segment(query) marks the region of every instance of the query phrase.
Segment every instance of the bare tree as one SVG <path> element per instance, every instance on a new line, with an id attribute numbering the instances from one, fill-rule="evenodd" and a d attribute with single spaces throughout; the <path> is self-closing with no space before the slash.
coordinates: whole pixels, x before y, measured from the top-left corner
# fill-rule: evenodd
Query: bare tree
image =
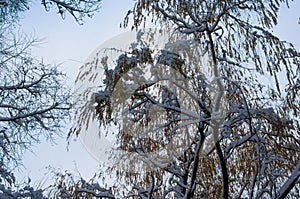
<path id="1" fill-rule="evenodd" d="M 71 105 L 69 89 L 64 86 L 65 75 L 58 70 L 57 66 L 48 65 L 38 61 L 30 55 L 30 49 L 37 41 L 30 38 L 10 36 L 6 34 L 5 36 L 1 36 L 0 63 L 0 135 L 1 185 L 6 185 L 13 186 L 15 182 L 13 173 L 17 165 L 21 163 L 21 156 L 24 151 L 30 149 L 34 143 L 38 143 L 41 139 L 41 136 L 51 140 L 56 135 L 61 135 L 61 128 L 69 117 L 69 110 Z M 8 190 L 5 186 L 1 186 L 1 197 L 10 197 Z M 28 187 L 19 193 L 21 198 L 23 192 L 29 191 L 33 188 Z"/>
<path id="2" fill-rule="evenodd" d="M 40 2 L 44 7 L 47 12 L 52 9 L 56 9 L 58 14 L 60 14 L 64 19 L 67 14 L 70 14 L 78 23 L 82 24 L 85 17 L 92 17 L 94 13 L 100 9 L 101 5 L 101 0 L 63 0 L 41 0 Z M 15 1 L 5 0 L 0 0 L 0 15 L 1 23 L 6 23 L 9 21 L 13 20 L 16 22 L 21 13 L 29 9 L 32 3 L 27 0 L 19 0 Z"/>
<path id="3" fill-rule="evenodd" d="M 39 43 L 37 39 L 17 33 L 18 22 L 20 14 L 30 8 L 32 2 L 25 0 L 11 1 L 3 0 L 0 3 L 0 198 L 44 198 L 43 194 L 44 190 L 36 187 L 34 189 L 29 182 L 23 186 L 17 184 L 14 174 L 15 170 L 22 162 L 21 160 L 23 152 L 30 149 L 34 144 L 39 143 L 42 137 L 51 140 L 56 136 L 62 134 L 61 129 L 69 118 L 71 105 L 69 88 L 65 84 L 66 75 L 60 72 L 57 65 L 50 65 L 38 60 L 32 56 L 30 51 L 32 47 Z M 67 13 L 71 14 L 78 23 L 82 23 L 85 16 L 91 17 L 95 12 L 99 10 L 101 1 L 67 1 L 47 0 L 41 2 L 47 11 L 52 8 L 56 8 L 59 14 L 64 18 Z"/>

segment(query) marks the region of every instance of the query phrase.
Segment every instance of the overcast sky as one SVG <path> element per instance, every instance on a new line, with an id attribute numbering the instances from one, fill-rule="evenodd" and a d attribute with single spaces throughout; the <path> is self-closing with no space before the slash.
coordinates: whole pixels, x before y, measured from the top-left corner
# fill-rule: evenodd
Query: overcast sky
<path id="1" fill-rule="evenodd" d="M 70 85 L 74 81 L 80 67 L 94 50 L 102 43 L 119 34 L 128 31 L 120 28 L 120 24 L 131 6 L 133 1 L 129 0 L 124 0 L 120 1 L 116 0 L 107 0 L 102 3 L 102 8 L 99 13 L 96 13 L 92 19 L 87 18 L 84 25 L 79 25 L 69 14 L 64 21 L 61 17 L 54 12 L 45 12 L 44 8 L 39 4 L 32 4 L 31 8 L 23 17 L 21 21 L 22 29 L 28 34 L 32 34 L 39 38 L 43 39 L 41 44 L 32 51 L 33 55 L 39 58 L 43 58 L 46 63 L 57 64 L 61 64 L 62 70 L 66 71 Z M 63 171 L 67 169 L 76 172 L 77 168 L 82 176 L 87 178 L 92 177 L 98 166 L 98 162 L 89 155 L 79 140 L 75 142 L 71 142 L 68 153 L 66 148 L 67 144 L 65 138 L 56 138 L 56 144 L 52 144 L 48 142 L 43 142 L 33 148 L 33 153 L 26 152 L 23 163 L 26 168 L 19 172 L 18 176 L 23 179 L 27 179 L 26 176 L 30 176 L 34 181 L 43 178 L 46 171 L 45 167 L 49 165 L 59 168 Z M 66 129 L 65 135 L 68 133 L 68 129 Z"/>
<path id="2" fill-rule="evenodd" d="M 66 71 L 69 77 L 69 82 L 73 82 L 77 74 L 79 68 L 93 51 L 103 42 L 127 30 L 121 29 L 119 26 L 128 10 L 133 4 L 133 0 L 103 0 L 102 9 L 91 19 L 86 19 L 85 25 L 79 25 L 68 15 L 64 21 L 54 12 L 45 12 L 44 8 L 39 4 L 33 5 L 21 21 L 23 30 L 28 34 L 33 34 L 39 38 L 43 38 L 43 42 L 38 47 L 33 50 L 33 54 L 39 58 L 43 58 L 45 62 L 55 64 L 61 64 L 64 71 Z M 41 179 L 46 171 L 44 168 L 49 165 L 60 168 L 63 171 L 67 169 L 73 171 L 77 169 L 84 177 L 89 178 L 96 171 L 98 163 L 86 151 L 79 141 L 71 143 L 69 152 L 66 151 L 66 143 L 65 138 L 59 138 L 56 145 L 50 143 L 44 142 L 33 148 L 33 153 L 27 152 L 24 157 L 24 165 L 28 168 L 18 174 L 19 177 L 31 176 L 34 180 Z M 290 3 L 291 9 L 282 8 L 280 15 L 280 21 L 275 33 L 285 40 L 292 41 L 299 49 L 300 45 L 300 26 L 298 23 L 300 5 L 300 1 Z"/>

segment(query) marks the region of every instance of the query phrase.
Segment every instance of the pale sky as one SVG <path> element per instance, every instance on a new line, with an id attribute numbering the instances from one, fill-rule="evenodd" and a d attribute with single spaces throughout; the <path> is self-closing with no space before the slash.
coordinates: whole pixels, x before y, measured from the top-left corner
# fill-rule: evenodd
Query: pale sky
<path id="1" fill-rule="evenodd" d="M 34 56 L 41 58 L 47 63 L 61 64 L 62 68 L 68 75 L 70 84 L 74 84 L 73 83 L 80 67 L 86 60 L 89 56 L 100 44 L 121 33 L 129 30 L 120 29 L 120 24 L 133 2 L 132 0 L 124 0 L 120 1 L 116 0 L 104 1 L 102 4 L 102 8 L 99 13 L 96 13 L 92 19 L 87 18 L 84 25 L 79 25 L 71 16 L 67 15 L 66 19 L 62 21 L 61 17 L 54 12 L 45 12 L 44 8 L 39 4 L 32 6 L 30 10 L 26 12 L 21 22 L 22 28 L 26 34 L 33 34 L 39 38 L 43 38 L 43 42 L 38 47 L 33 49 Z M 46 171 L 45 167 L 49 165 L 59 168 L 63 171 L 67 169 L 73 171 L 79 170 L 80 174 L 84 177 L 89 178 L 97 171 L 98 162 L 85 150 L 79 139 L 75 142 L 71 142 L 68 153 L 66 149 L 67 144 L 65 138 L 56 138 L 57 145 L 44 141 L 33 148 L 33 152 L 26 152 L 23 163 L 26 169 L 22 169 L 18 175 L 22 179 L 29 175 L 33 182 L 43 178 Z M 65 135 L 68 133 L 68 129 L 66 129 Z"/>
<path id="2" fill-rule="evenodd" d="M 45 40 L 38 47 L 33 49 L 33 55 L 39 58 L 43 58 L 46 63 L 62 64 L 62 69 L 68 74 L 70 83 L 74 81 L 79 68 L 94 50 L 103 42 L 119 34 L 128 30 L 121 29 L 119 25 L 122 21 L 128 10 L 133 4 L 133 0 L 103 0 L 102 9 L 91 19 L 87 18 L 85 25 L 80 25 L 75 22 L 71 16 L 67 15 L 66 19 L 62 20 L 59 15 L 54 12 L 45 12 L 44 8 L 39 3 L 32 6 L 21 21 L 22 29 L 28 34 L 33 34 Z M 26 168 L 21 171 L 17 176 L 23 178 L 29 175 L 35 181 L 42 179 L 46 171 L 45 167 L 49 165 L 59 168 L 63 171 L 67 169 L 73 171 L 79 170 L 83 177 L 90 178 L 97 169 L 98 162 L 88 154 L 79 140 L 71 143 L 69 152 L 66 151 L 66 143 L 65 138 L 57 138 L 57 145 L 52 144 L 44 141 L 33 148 L 33 153 L 26 152 L 23 162 Z M 280 13 L 280 21 L 275 33 L 285 40 L 293 42 L 300 49 L 300 26 L 298 22 L 300 6 L 300 0 L 290 3 L 291 9 L 283 8 Z M 66 128 L 66 135 L 68 130 Z"/>

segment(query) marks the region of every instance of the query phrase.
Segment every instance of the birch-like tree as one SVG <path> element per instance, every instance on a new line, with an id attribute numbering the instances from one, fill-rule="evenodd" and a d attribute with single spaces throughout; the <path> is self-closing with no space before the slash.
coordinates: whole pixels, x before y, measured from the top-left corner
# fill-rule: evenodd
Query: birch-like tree
<path id="1" fill-rule="evenodd" d="M 162 32 L 167 29 L 169 36 L 162 49 L 152 47 L 153 38 L 148 31 L 146 41 L 141 38 L 141 31 L 137 37 L 137 41 L 127 52 L 121 52 L 114 61 L 110 61 L 109 56 L 98 57 L 83 66 L 77 81 L 94 81 L 97 76 L 96 68 L 103 68 L 103 82 L 99 82 L 99 89 L 92 94 L 87 91 L 83 94 L 86 103 L 82 110 L 78 110 L 77 117 L 78 124 L 71 133 L 79 134 L 89 123 L 90 119 L 98 120 L 102 131 L 109 130 L 114 126 L 116 144 L 111 156 L 112 166 L 108 167 L 105 175 L 99 177 L 111 176 L 116 179 L 115 185 L 104 190 L 89 187 L 86 183 L 80 183 L 57 187 L 57 192 L 77 196 L 97 196 L 101 198 L 237 198 L 298 198 L 300 193 L 299 179 L 300 173 L 299 144 L 299 90 L 300 82 L 299 53 L 291 43 L 282 40 L 272 33 L 273 28 L 277 23 L 278 8 L 289 1 L 282 0 L 265 1 L 219 0 L 186 0 L 182 1 L 166 0 L 138 0 L 125 18 L 124 27 L 132 24 L 132 29 L 139 29 L 152 22 Z"/>

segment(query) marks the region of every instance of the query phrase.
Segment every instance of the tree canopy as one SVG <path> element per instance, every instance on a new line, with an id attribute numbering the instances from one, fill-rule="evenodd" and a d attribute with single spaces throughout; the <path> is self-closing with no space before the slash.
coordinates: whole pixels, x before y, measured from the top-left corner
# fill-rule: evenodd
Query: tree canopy
<path id="1" fill-rule="evenodd" d="M 103 57 L 96 56 L 93 61 L 85 64 L 78 75 L 77 81 L 95 81 L 97 74 L 96 68 L 103 68 L 104 77 L 97 91 L 89 94 L 85 106 L 77 115 L 78 125 L 70 132 L 77 134 L 89 124 L 88 120 L 93 118 L 99 121 L 99 131 L 115 126 L 116 147 L 112 154 L 111 159 L 114 163 L 101 178 L 107 175 L 116 179 L 115 185 L 108 189 L 89 189 L 85 183 L 56 188 L 62 193 L 67 189 L 69 194 L 87 197 L 101 193 L 114 194 L 105 197 L 98 194 L 99 198 L 117 198 L 122 197 L 145 198 L 299 198 L 299 178 L 300 172 L 299 149 L 299 86 L 300 80 L 299 53 L 291 43 L 281 40 L 271 32 L 277 23 L 279 7 L 288 2 L 284 0 L 264 1 L 246 1 L 234 0 L 218 1 L 187 0 L 183 1 L 165 0 L 154 0 L 150 1 L 138 0 L 125 18 L 123 26 L 132 25 L 132 29 L 138 29 L 137 40 L 126 52 L 122 51 L 114 61 L 109 60 L 109 53 Z M 167 30 L 168 37 L 162 48 L 155 48 L 149 44 L 155 40 L 151 31 L 141 31 L 146 26 L 155 26 L 160 32 Z M 143 32 L 146 38 L 141 37 Z"/>

